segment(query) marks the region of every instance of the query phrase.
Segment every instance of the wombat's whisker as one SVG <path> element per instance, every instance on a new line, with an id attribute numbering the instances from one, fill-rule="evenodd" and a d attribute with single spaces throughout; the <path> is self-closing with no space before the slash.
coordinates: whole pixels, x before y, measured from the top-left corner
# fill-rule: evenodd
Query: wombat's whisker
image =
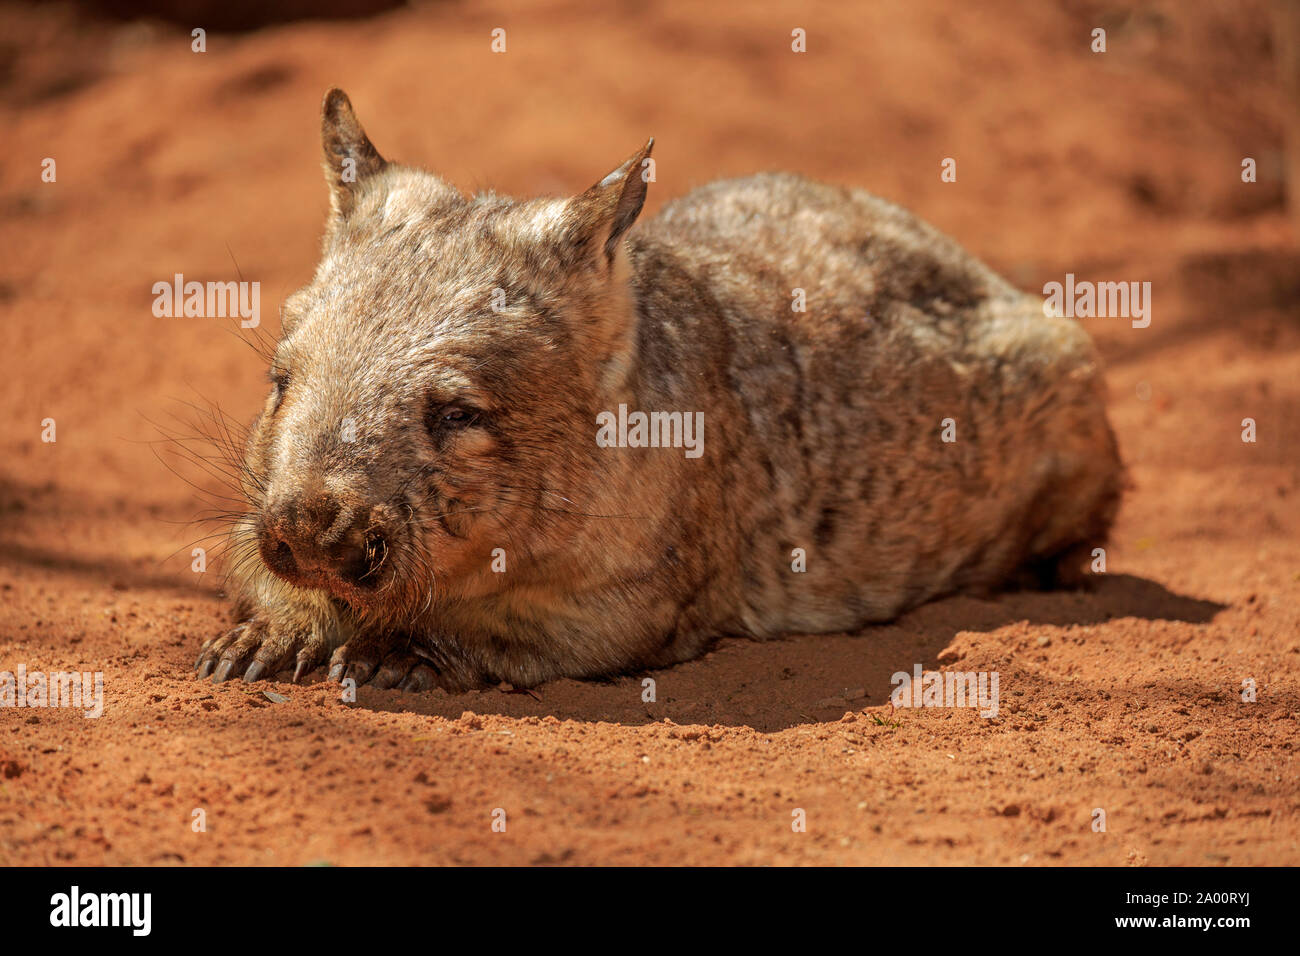
<path id="1" fill-rule="evenodd" d="M 227 327 L 223 330 L 232 335 L 243 344 L 253 350 L 263 362 L 270 363 L 274 353 L 274 343 L 265 337 L 260 328 L 254 327 L 246 330 Z M 245 331 L 252 332 L 251 336 L 242 333 Z"/>
<path id="2" fill-rule="evenodd" d="M 246 505 L 247 501 L 214 493 L 211 489 L 202 487 L 170 464 L 156 449 L 152 449 L 155 458 L 174 475 L 200 494 L 214 501 L 225 501 L 235 505 Z M 203 466 L 203 459 L 186 458 L 191 462 L 201 467 Z"/>
<path id="3" fill-rule="evenodd" d="M 168 447 L 179 457 L 189 462 L 228 489 L 240 495 L 239 499 L 223 496 L 222 499 L 243 505 L 248 503 L 245 486 L 238 480 L 240 476 L 251 479 L 255 486 L 260 484 L 260 479 L 250 470 L 234 447 L 228 427 L 218 426 L 222 434 L 215 436 L 203 428 L 201 421 L 188 424 L 200 433 L 191 435 L 177 433 L 144 416 L 162 437 L 157 440 L 145 442 L 150 445 Z M 164 460 L 163 465 L 193 486 L 195 485 Z M 214 449 L 216 455 L 205 455 L 192 444 Z M 203 416 L 205 411 L 187 402 L 180 402 Z M 157 448 L 153 447 L 154 456 L 162 460 Z M 215 494 L 207 489 L 197 489 L 210 496 Z"/>

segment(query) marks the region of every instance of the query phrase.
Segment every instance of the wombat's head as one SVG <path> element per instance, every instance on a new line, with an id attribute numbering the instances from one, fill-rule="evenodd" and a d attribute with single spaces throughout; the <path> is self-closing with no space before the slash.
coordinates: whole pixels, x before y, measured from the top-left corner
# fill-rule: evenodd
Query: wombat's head
<path id="1" fill-rule="evenodd" d="M 432 593 L 451 594 L 489 585 L 493 560 L 539 556 L 561 538 L 565 517 L 581 513 L 581 490 L 596 478 L 595 415 L 629 374 L 635 329 L 621 239 L 641 209 L 647 187 L 641 171 L 650 143 L 596 185 L 574 198 L 517 202 L 489 194 L 466 198 L 435 175 L 385 161 L 367 138 L 342 91 L 331 90 L 323 105 L 324 162 L 332 206 L 322 259 L 311 283 L 288 298 L 282 310 L 283 334 L 270 368 L 272 389 L 252 434 L 248 451 L 260 557 L 273 573 L 295 585 L 325 590 L 363 611 L 409 613 Z"/>

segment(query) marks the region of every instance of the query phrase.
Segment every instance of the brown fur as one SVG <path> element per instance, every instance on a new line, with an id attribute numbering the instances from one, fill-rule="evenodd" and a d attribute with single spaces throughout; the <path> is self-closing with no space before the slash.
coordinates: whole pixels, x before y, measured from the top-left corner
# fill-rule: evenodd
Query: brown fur
<path id="1" fill-rule="evenodd" d="M 859 628 L 946 593 L 998 589 L 1030 577 L 1077 576 L 1088 550 L 1103 543 L 1118 505 L 1121 473 L 1093 345 L 1075 321 L 1055 318 L 911 214 L 870 195 L 779 173 L 711 184 L 669 204 L 657 218 L 632 226 L 645 196 L 644 148 L 590 190 L 571 200 L 463 196 L 436 176 L 381 159 L 338 90 L 325 97 L 323 134 L 333 211 L 315 279 L 286 302 L 272 390 L 247 447 L 250 511 L 237 530 L 239 628 L 205 645 L 199 674 L 254 679 L 297 664 L 295 679 L 334 653 L 332 675 L 449 689 L 605 675 L 689 659 L 725 633 L 764 637 Z M 704 412 L 703 455 L 690 459 L 681 448 L 599 448 L 597 414 L 628 410 Z M 956 442 L 939 440 L 945 418 L 955 420 Z M 792 311 L 794 289 L 806 290 L 807 311 Z M 806 552 L 806 572 L 793 571 L 794 548 Z M 494 290 L 504 290 L 504 309 L 492 311 Z M 492 570 L 499 547 L 507 570 Z"/>

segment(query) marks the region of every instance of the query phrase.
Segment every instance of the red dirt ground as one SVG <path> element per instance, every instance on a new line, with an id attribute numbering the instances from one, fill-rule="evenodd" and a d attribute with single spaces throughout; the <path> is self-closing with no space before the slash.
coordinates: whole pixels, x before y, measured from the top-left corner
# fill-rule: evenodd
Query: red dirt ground
<path id="1" fill-rule="evenodd" d="M 0 864 L 604 863 L 608 864 L 1300 864 L 1296 759 L 1300 647 L 1300 254 L 1281 201 L 1282 136 L 1266 5 L 1255 3 L 1036 4 L 894 2 L 605 5 L 536 0 L 518 5 L 422 4 L 361 22 L 302 23 L 209 38 L 206 54 L 191 53 L 188 27 L 92 19 L 68 6 L 0 6 L 0 315 L 0 670 L 103 670 L 107 705 L 97 721 L 66 710 L 0 710 Z M 520 194 L 580 191 L 653 133 L 659 170 L 646 212 L 710 179 L 778 167 L 867 188 L 916 210 L 1028 290 L 1064 276 L 1153 282 L 1153 323 L 1143 330 L 1117 319 L 1085 319 L 1107 358 L 1113 418 L 1133 478 L 1098 591 L 949 599 L 857 634 L 724 643 L 702 660 L 657 673 L 658 703 L 641 703 L 641 674 L 608 683 L 556 682 L 525 693 L 412 694 L 363 688 L 351 706 L 328 684 L 211 685 L 191 677 L 198 644 L 228 625 L 214 576 L 189 571 L 201 497 L 154 458 L 150 422 L 200 395 L 246 421 L 264 396 L 264 364 L 217 319 L 155 319 L 150 286 L 169 277 L 260 280 L 270 333 L 277 303 L 311 275 L 327 203 L 318 165 L 318 100 L 334 84 L 345 87 L 382 152 L 434 168 L 460 185 Z M 964 709 L 889 711 L 890 674 L 916 664 L 1000 672 L 1001 716 L 988 721 Z M 1089 52 L 1092 27 L 1108 29 L 1108 53 Z M 808 53 L 789 52 L 792 28 L 808 30 Z M 489 52 L 494 26 L 507 28 L 508 53 Z M 957 158 L 958 182 L 940 182 L 941 158 Z M 1242 157 L 1258 160 L 1259 182 L 1241 183 Z M 57 159 L 57 183 L 40 182 L 42 158 Z M 1240 440 L 1244 417 L 1257 420 L 1258 443 Z M 57 420 L 57 443 L 41 442 L 42 419 Z M 807 833 L 791 832 L 794 809 L 807 811 Z M 507 811 L 506 833 L 491 831 L 493 809 Z M 1092 831 L 1093 809 L 1107 811 L 1106 833 Z M 1241 701 L 1245 679 L 1257 681 L 1257 702 Z M 206 811 L 207 832 L 191 831 L 194 809 Z"/>

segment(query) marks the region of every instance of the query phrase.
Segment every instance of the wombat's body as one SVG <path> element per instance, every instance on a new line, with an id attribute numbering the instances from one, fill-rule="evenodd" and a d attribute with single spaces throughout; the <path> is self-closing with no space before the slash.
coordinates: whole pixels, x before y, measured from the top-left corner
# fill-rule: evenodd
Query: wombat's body
<path id="1" fill-rule="evenodd" d="M 692 658 L 719 635 L 838 631 L 885 619 L 939 595 L 1077 575 L 1089 551 L 1102 545 L 1118 504 L 1121 473 L 1091 342 L 1072 320 L 1053 318 L 950 241 L 900 209 L 864 193 L 777 174 L 712 184 L 668 205 L 659 216 L 628 231 L 644 200 L 643 151 L 575 200 L 465 199 L 436 177 L 382 161 L 337 91 L 326 98 L 325 139 L 335 213 L 316 280 L 286 304 L 286 332 L 272 372 L 278 383 L 248 445 L 251 509 L 235 539 L 248 549 L 237 582 L 241 627 L 205 646 L 199 672 L 254 679 L 297 664 L 295 678 L 334 653 L 333 677 L 451 688 L 608 674 Z M 619 412 L 703 414 L 698 447 L 605 447 L 596 434 Z M 337 175 L 349 158 L 360 171 L 355 184 Z"/>

